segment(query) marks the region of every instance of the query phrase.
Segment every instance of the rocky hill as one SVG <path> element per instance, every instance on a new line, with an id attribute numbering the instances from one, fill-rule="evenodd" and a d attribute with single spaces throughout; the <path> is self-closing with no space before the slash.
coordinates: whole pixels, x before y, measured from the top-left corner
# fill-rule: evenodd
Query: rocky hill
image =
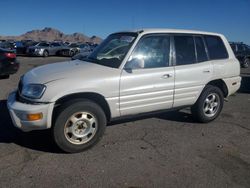
<path id="1" fill-rule="evenodd" d="M 42 40 L 49 41 L 58 41 L 77 42 L 88 42 L 99 43 L 103 40 L 100 37 L 96 36 L 89 37 L 81 33 L 66 34 L 56 29 L 47 27 L 41 30 L 33 30 L 19 36 L 0 36 L 1 41 L 2 40 L 4 39 L 23 40 L 27 40 L 44 41 Z"/>

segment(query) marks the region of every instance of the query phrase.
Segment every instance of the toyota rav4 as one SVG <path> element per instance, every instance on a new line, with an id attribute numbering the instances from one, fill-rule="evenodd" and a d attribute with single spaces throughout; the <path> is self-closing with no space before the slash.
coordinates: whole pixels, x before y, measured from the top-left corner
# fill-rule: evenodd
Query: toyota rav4
<path id="1" fill-rule="evenodd" d="M 241 82 L 240 71 L 240 65 L 224 35 L 214 33 L 195 31 L 163 29 L 147 29 L 144 30 L 114 33 L 107 37 L 89 56 L 84 59 L 52 64 L 38 67 L 26 73 L 21 79 L 17 90 L 9 95 L 8 106 L 14 125 L 25 131 L 51 128 L 55 142 L 64 152 L 78 152 L 86 149 L 96 144 L 103 134 L 107 123 L 117 118 L 145 113 L 162 111 L 168 109 L 179 109 L 190 106 L 193 116 L 197 121 L 207 123 L 217 118 L 222 110 L 224 99 L 238 90 Z"/>

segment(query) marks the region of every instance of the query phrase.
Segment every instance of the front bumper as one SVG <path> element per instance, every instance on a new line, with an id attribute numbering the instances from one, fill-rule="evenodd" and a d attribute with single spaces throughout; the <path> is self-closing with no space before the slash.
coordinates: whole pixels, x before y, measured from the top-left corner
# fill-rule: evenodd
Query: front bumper
<path id="1" fill-rule="evenodd" d="M 54 103 L 44 104 L 28 104 L 22 103 L 16 100 L 16 92 L 12 92 L 9 96 L 8 99 L 7 104 L 10 114 L 13 124 L 18 128 L 24 131 L 28 131 L 46 129 L 50 128 L 51 126 Z M 43 118 L 39 120 L 33 121 L 27 121 L 26 118 L 27 114 L 33 114 L 35 113 L 41 113 L 43 114 Z"/>
<path id="2" fill-rule="evenodd" d="M 31 50 L 33 51 L 27 51 L 26 55 L 27 54 L 29 56 L 43 56 L 43 51 L 35 51 Z"/>

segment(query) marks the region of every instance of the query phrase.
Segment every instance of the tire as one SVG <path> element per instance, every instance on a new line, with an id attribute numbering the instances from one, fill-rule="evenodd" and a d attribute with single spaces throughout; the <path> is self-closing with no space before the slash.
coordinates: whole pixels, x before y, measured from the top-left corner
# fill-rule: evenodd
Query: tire
<path id="1" fill-rule="evenodd" d="M 242 63 L 242 67 L 244 68 L 248 68 L 250 63 L 250 59 L 249 58 L 245 58 Z"/>
<path id="2" fill-rule="evenodd" d="M 70 58 L 71 57 L 75 55 L 74 51 L 70 51 L 69 54 Z"/>
<path id="3" fill-rule="evenodd" d="M 223 107 L 224 99 L 224 97 L 222 91 L 218 87 L 210 85 L 207 85 L 202 92 L 200 96 L 196 102 L 191 108 L 191 111 L 194 119 L 198 121 L 198 122 L 207 123 L 211 121 L 212 121 L 218 117 Z"/>
<path id="4" fill-rule="evenodd" d="M 49 54 L 47 50 L 46 49 L 43 53 L 43 57 L 48 57 L 49 55 Z"/>
<path id="5" fill-rule="evenodd" d="M 70 101 L 60 107 L 56 114 L 55 122 L 52 130 L 53 132 L 53 137 L 55 142 L 59 148 L 65 152 L 70 153 L 74 153 L 83 151 L 95 145 L 100 139 L 103 135 L 106 127 L 107 120 L 104 112 L 100 106 L 93 102 L 89 100 L 84 100 L 80 99 L 78 100 Z"/>

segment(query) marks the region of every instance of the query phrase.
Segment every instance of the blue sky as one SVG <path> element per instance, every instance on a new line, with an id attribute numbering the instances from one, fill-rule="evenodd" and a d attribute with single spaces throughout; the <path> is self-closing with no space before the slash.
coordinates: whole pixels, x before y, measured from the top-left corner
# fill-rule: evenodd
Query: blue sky
<path id="1" fill-rule="evenodd" d="M 209 0 L 205 1 L 191 0 L 137 0 L 90 0 L 86 1 L 82 0 L 44 0 L 40 1 L 28 0 L 12 0 L 10 1 L 4 0 L 0 2 L 1 11 L 0 22 L 0 35 L 18 35 L 34 29 L 41 29 L 45 27 L 51 27 L 56 28 L 67 34 L 78 32 L 82 32 L 90 36 L 97 35 L 103 38 L 109 34 L 116 31 L 139 28 L 167 28 L 192 29 L 224 33 L 228 39 L 232 41 L 243 41 L 250 45 L 250 0 Z"/>

